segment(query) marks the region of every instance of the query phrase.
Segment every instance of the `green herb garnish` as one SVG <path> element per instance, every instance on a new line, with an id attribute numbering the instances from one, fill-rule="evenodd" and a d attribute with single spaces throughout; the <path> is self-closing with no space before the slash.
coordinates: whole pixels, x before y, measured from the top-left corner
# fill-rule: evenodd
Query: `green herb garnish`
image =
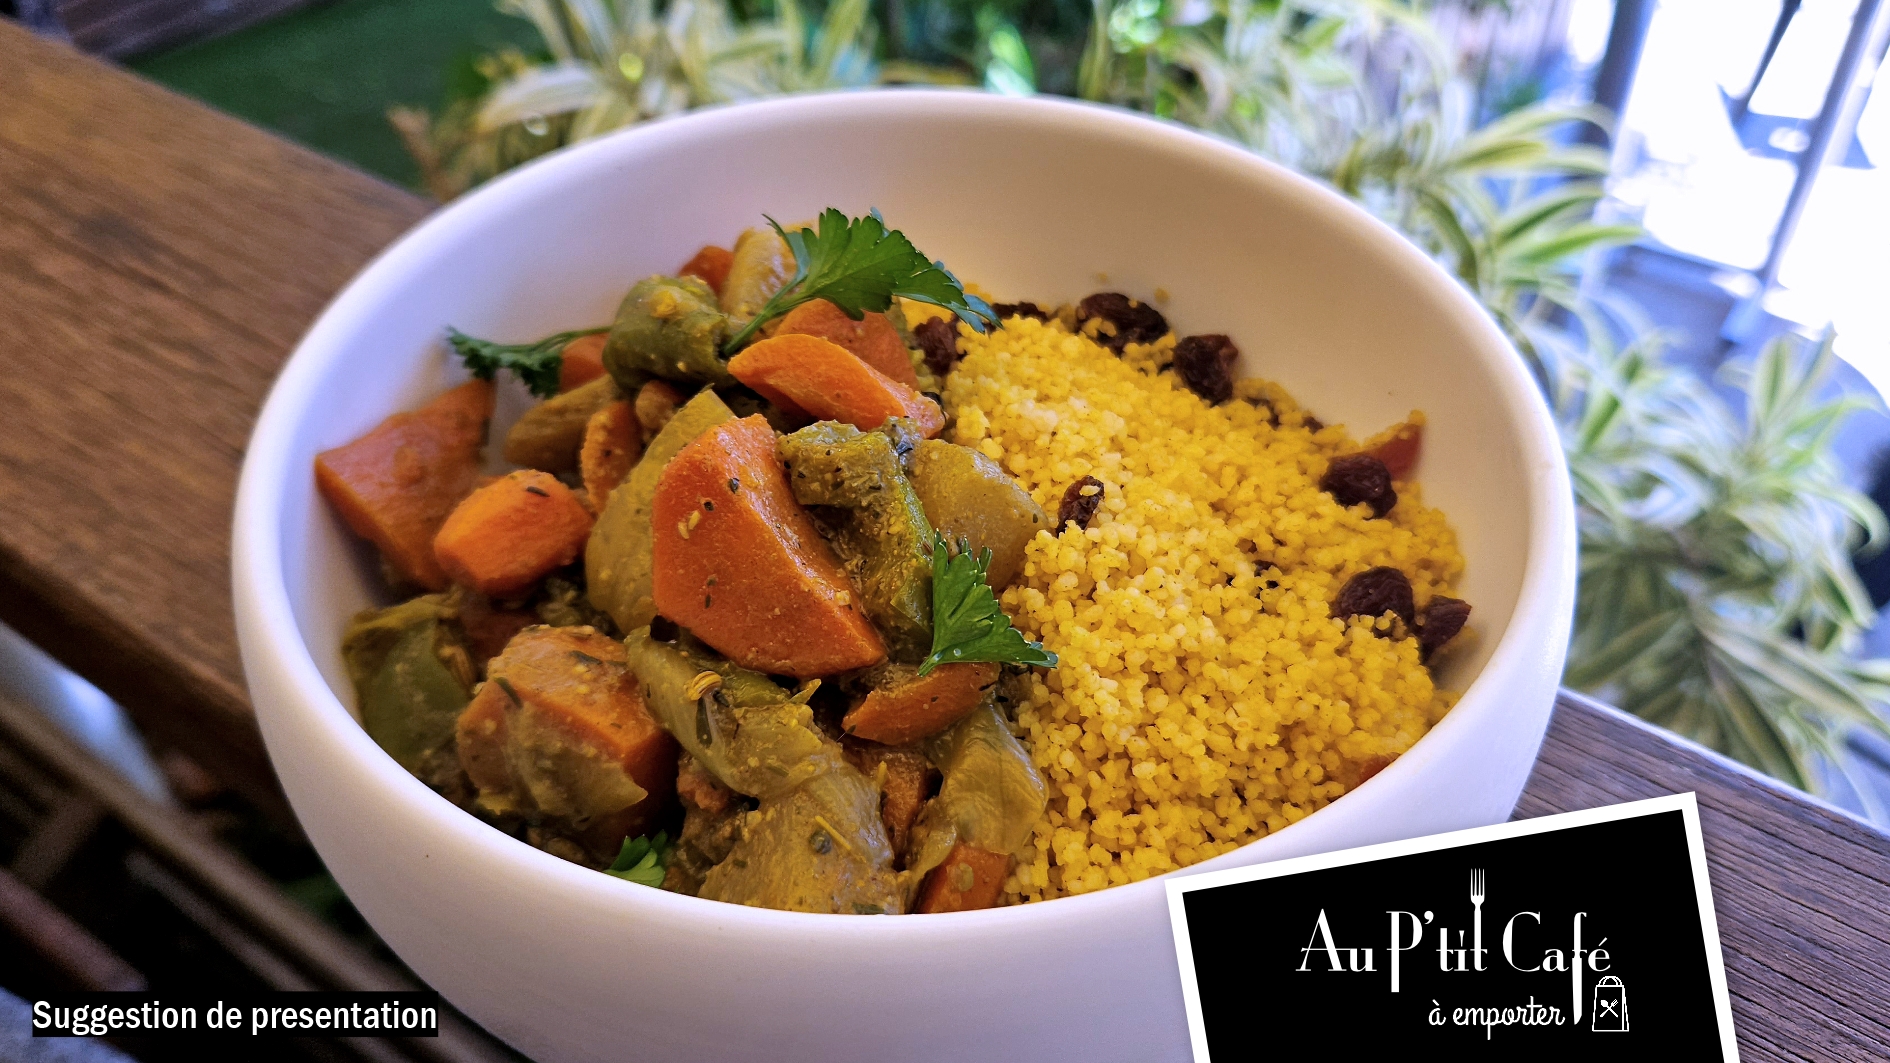
<path id="1" fill-rule="evenodd" d="M 933 649 L 917 670 L 922 677 L 941 663 L 980 662 L 1056 667 L 1057 654 L 1045 650 L 1041 644 L 1025 639 L 998 605 L 986 575 L 992 555 L 989 547 L 972 556 L 969 540 L 961 539 L 954 554 L 945 538 L 935 533 L 933 560 Z"/>
<path id="2" fill-rule="evenodd" d="M 803 303 L 819 298 L 832 302 L 855 321 L 868 312 L 887 311 L 895 295 L 943 307 L 981 332 L 999 321 L 988 303 L 969 293 L 941 262 L 928 261 L 900 231 L 888 229 L 876 210 L 861 218 L 850 219 L 838 209 L 829 208 L 818 218 L 818 229 L 785 230 L 770 217 L 768 222 L 793 250 L 797 271 L 724 346 L 724 354 L 731 354 L 745 345 L 762 326 Z"/>
<path id="3" fill-rule="evenodd" d="M 560 333 L 530 344 L 500 344 L 470 336 L 448 327 L 448 341 L 473 377 L 491 381 L 500 369 L 509 369 L 522 380 L 533 395 L 542 398 L 554 397 L 559 391 L 563 347 L 574 339 L 609 331 L 608 326 Z"/>
<path id="4" fill-rule="evenodd" d="M 605 873 L 643 885 L 660 888 L 665 880 L 667 860 L 673 847 L 665 832 L 660 831 L 653 839 L 646 835 L 632 839 L 626 837 L 619 854 Z"/>

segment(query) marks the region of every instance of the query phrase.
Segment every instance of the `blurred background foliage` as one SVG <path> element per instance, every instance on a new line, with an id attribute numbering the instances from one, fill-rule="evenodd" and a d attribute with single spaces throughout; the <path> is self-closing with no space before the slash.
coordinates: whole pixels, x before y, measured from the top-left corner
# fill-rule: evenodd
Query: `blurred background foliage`
<path id="1" fill-rule="evenodd" d="M 967 84 L 1006 94 L 1057 93 L 1133 108 L 1200 128 L 1332 184 L 1408 235 L 1454 273 L 1505 329 L 1533 368 L 1561 427 L 1579 504 L 1582 577 L 1567 682 L 1799 787 L 1818 792 L 1851 769 L 1844 739 L 1856 727 L 1889 735 L 1890 662 L 1859 657 L 1860 637 L 1876 617 L 1851 558 L 1885 537 L 1884 517 L 1869 499 L 1846 486 L 1831 452 L 1833 435 L 1863 399 L 1825 398 L 1831 346 L 1781 338 L 1710 383 L 1666 359 L 1664 338 L 1618 298 L 1599 295 L 1586 267 L 1609 248 L 1636 240 L 1639 228 L 1609 218 L 1607 154 L 1577 135 L 1613 117 L 1582 106 L 1544 101 L 1538 75 L 1495 44 L 1530 0 L 497 0 L 512 27 L 486 48 L 435 61 L 446 74 L 435 105 L 397 107 L 388 115 L 427 189 L 442 200 L 564 144 L 694 107 L 783 93 L 886 84 Z M 1868 786 L 1854 786 L 1870 815 L 1885 822 Z"/>

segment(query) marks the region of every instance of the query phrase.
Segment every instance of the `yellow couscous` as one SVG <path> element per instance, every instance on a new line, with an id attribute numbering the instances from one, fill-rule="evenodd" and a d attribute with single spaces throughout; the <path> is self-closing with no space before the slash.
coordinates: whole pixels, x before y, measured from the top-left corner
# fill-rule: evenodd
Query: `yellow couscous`
<path id="1" fill-rule="evenodd" d="M 1207 859 L 1295 822 L 1345 793 L 1366 772 L 1407 749 L 1448 711 L 1454 696 L 1435 687 L 1414 640 L 1377 637 L 1395 618 L 1334 618 L 1330 606 L 1349 578 L 1380 565 L 1406 573 L 1418 607 L 1449 590 L 1464 564 L 1444 515 L 1422 505 L 1415 484 L 1398 483 L 1398 504 L 1381 520 L 1366 505 L 1342 506 L 1318 482 L 1332 458 L 1358 448 L 1341 426 L 1321 427 L 1275 384 L 1247 379 L 1236 384 L 1236 400 L 1212 407 L 1162 370 L 1177 340 L 1172 335 L 1116 353 L 1073 329 L 1067 311 L 1061 320 L 1018 317 L 987 335 L 960 330 L 964 356 L 944 384 L 952 439 L 996 459 L 1052 514 L 1072 483 L 1091 475 L 1103 484 L 1101 506 L 1087 529 L 1069 525 L 1029 542 L 1023 574 L 1001 597 L 1020 630 L 1060 656 L 1060 667 L 1035 672 L 1016 720 L 1050 791 L 1049 806 L 1004 887 L 1011 902 L 1054 898 L 1133 881 Z"/>

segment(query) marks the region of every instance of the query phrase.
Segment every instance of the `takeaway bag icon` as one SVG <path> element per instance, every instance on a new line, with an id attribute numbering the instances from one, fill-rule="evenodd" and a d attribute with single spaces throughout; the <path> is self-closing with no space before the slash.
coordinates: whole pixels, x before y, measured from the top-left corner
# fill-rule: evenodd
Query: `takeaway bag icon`
<path id="1" fill-rule="evenodd" d="M 1629 1028 L 1624 985 L 1618 977 L 1604 976 L 1594 986 L 1591 1030 L 1599 1032 L 1627 1032 Z"/>

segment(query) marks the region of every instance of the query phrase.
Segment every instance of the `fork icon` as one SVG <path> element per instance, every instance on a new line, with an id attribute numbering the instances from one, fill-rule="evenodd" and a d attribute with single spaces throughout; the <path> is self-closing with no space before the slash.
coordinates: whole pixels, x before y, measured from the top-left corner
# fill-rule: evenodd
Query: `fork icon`
<path id="1" fill-rule="evenodd" d="M 1481 938 L 1482 925 L 1481 920 L 1481 906 L 1486 896 L 1485 883 L 1485 873 L 1483 869 L 1472 869 L 1470 873 L 1470 898 L 1475 909 L 1473 924 L 1473 948 L 1472 955 L 1475 969 L 1482 970 L 1484 953 Z"/>

